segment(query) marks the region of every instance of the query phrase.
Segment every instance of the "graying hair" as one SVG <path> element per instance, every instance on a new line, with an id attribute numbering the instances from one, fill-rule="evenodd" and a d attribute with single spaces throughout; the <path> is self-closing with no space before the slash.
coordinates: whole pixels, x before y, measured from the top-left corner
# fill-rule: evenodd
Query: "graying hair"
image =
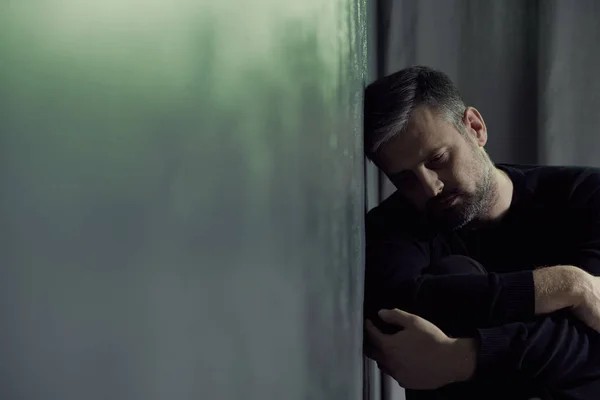
<path id="1" fill-rule="evenodd" d="M 414 110 L 418 107 L 424 105 L 443 115 L 462 133 L 464 132 L 463 116 L 466 107 L 457 88 L 450 78 L 443 72 L 424 66 L 414 66 L 401 70 L 376 81 L 366 87 L 364 102 L 364 147 L 366 155 L 370 160 L 374 161 L 382 145 L 406 130 L 408 124 Z"/>

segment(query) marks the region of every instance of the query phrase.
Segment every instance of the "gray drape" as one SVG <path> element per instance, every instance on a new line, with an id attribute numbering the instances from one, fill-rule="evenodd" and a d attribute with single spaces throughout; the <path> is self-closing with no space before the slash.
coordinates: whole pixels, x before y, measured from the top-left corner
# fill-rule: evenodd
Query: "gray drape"
<path id="1" fill-rule="evenodd" d="M 593 0 L 382 0 L 374 2 L 377 31 L 376 59 L 371 65 L 371 80 L 414 64 L 424 64 L 443 70 L 455 80 L 466 102 L 481 111 L 488 128 L 489 138 L 487 149 L 493 160 L 499 162 L 589 165 L 600 166 L 600 65 L 600 2 Z M 378 197 L 370 201 L 375 204 L 394 190 L 386 179 L 374 179 L 372 171 L 367 177 L 367 185 L 374 193 L 379 188 Z M 402 390 L 388 380 L 383 397 L 387 400 L 403 398 Z"/>

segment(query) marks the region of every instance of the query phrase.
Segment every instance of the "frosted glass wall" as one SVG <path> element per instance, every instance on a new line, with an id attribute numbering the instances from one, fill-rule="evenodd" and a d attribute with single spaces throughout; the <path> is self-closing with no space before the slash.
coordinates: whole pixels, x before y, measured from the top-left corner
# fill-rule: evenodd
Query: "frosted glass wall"
<path id="1" fill-rule="evenodd" d="M 134 0 L 24 0 L 2 2 L 0 17 L 0 398 L 8 400 L 100 400 L 359 399 L 362 395 L 362 294 L 364 197 L 362 143 L 362 92 L 365 68 L 365 0 L 244 1 Z"/>

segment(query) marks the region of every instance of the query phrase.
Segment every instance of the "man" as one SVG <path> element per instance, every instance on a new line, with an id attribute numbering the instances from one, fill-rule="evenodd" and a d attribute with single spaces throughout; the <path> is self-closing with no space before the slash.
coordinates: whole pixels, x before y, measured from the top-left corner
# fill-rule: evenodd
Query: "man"
<path id="1" fill-rule="evenodd" d="M 480 112 L 464 104 L 454 84 L 444 73 L 419 65 L 403 70 L 370 84 L 365 93 L 365 149 L 367 156 L 386 174 L 398 190 L 367 215 L 367 263 L 365 281 L 366 353 L 405 388 L 419 390 L 409 393 L 408 398 L 463 399 L 524 399 L 539 396 L 553 399 L 600 399 L 600 297 L 600 262 L 600 170 L 591 168 L 505 165 L 493 163 L 484 150 L 488 132 Z"/>

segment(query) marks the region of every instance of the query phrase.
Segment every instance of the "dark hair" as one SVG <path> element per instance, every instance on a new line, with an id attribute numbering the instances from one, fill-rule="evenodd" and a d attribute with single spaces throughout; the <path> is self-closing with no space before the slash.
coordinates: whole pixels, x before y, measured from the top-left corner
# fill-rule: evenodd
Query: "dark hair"
<path id="1" fill-rule="evenodd" d="M 367 157 L 373 160 L 382 145 L 405 130 L 415 108 L 425 105 L 436 111 L 445 115 L 457 128 L 462 133 L 462 120 L 466 107 L 460 96 L 459 91 L 450 78 L 443 72 L 424 66 L 412 66 L 382 78 L 367 86 L 364 101 L 364 147 Z"/>

